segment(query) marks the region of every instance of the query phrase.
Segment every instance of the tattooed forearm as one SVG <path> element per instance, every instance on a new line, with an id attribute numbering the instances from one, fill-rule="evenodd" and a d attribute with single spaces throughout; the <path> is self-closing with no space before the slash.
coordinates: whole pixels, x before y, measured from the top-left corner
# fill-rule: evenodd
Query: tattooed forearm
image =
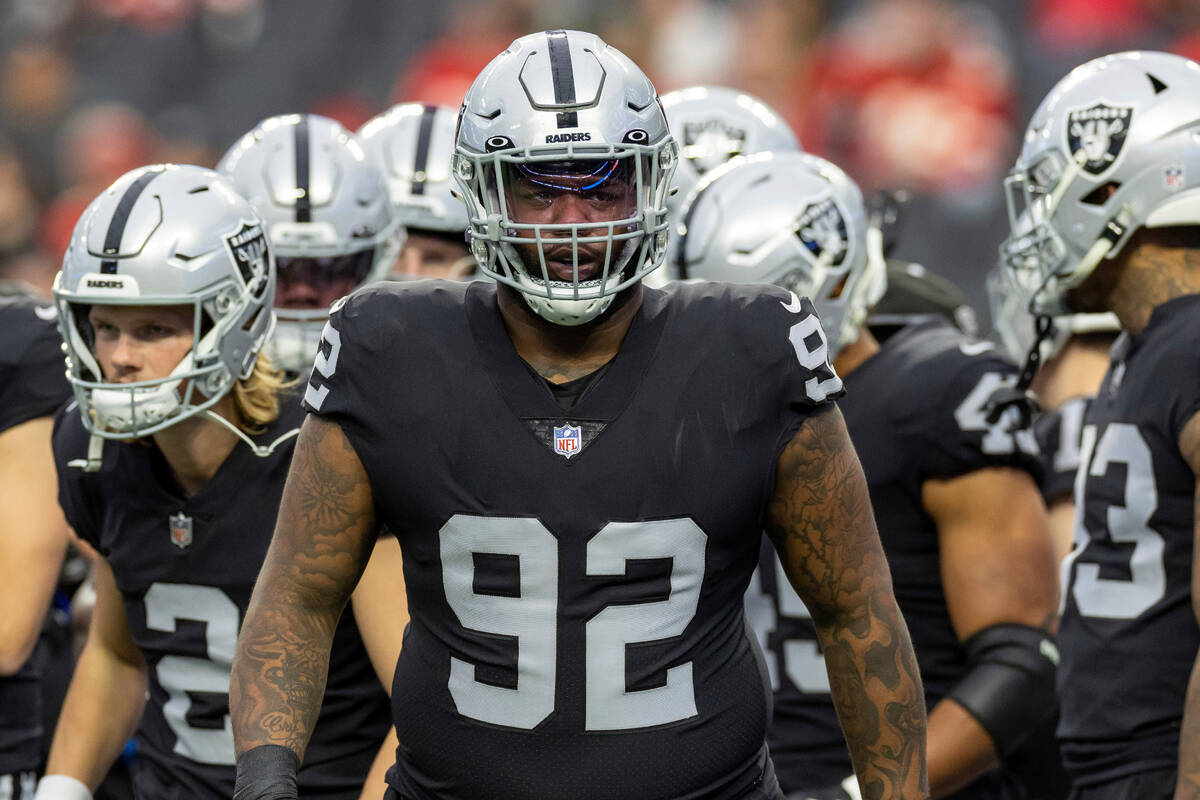
<path id="1" fill-rule="evenodd" d="M 289 747 L 302 757 L 321 705 L 328 668 L 329 649 L 340 614 L 370 554 L 375 526 L 371 493 L 363 468 L 337 425 L 310 417 L 301 431 L 282 500 L 275 534 L 256 585 L 238 641 L 231 682 L 230 705 L 237 753 L 265 743 Z"/>
<path id="2" fill-rule="evenodd" d="M 776 491 L 769 510 L 768 528 L 789 578 L 811 611 L 825 656 L 832 692 L 864 798 L 896 800 L 928 797 L 925 744 L 925 704 L 919 674 L 908 633 L 892 593 L 889 569 L 881 549 L 862 471 L 839 413 L 835 408 L 806 421 L 784 452 L 779 462 Z"/>

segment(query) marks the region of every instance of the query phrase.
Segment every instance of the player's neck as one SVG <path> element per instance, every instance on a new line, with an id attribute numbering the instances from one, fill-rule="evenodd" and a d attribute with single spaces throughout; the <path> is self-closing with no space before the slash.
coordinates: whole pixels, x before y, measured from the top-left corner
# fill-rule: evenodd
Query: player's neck
<path id="1" fill-rule="evenodd" d="M 642 302 L 642 287 L 638 284 L 632 287 L 630 297 L 614 299 L 614 305 L 621 303 L 595 321 L 576 326 L 555 325 L 535 314 L 517 291 L 504 285 L 498 286 L 498 303 L 502 319 L 518 355 L 540 375 L 555 383 L 563 383 L 580 378 L 600 368 L 615 356 Z"/>
<path id="2" fill-rule="evenodd" d="M 1133 253 L 1120 271 L 1108 296 L 1109 309 L 1119 318 L 1122 329 L 1136 335 L 1144 331 L 1154 309 L 1166 302 L 1181 296 L 1200 293 L 1200 250 L 1190 248 L 1166 247 L 1144 244 Z"/>
<path id="3" fill-rule="evenodd" d="M 174 477 L 187 496 L 192 496 L 210 480 L 240 440 L 231 431 L 201 414 L 188 418 L 153 435 L 154 441 L 170 467 Z M 211 408 L 214 412 L 230 420 L 234 419 L 235 408 L 232 395 L 228 395 Z"/>
<path id="4" fill-rule="evenodd" d="M 833 363 L 835 371 L 843 378 L 852 372 L 880 350 L 880 345 L 866 326 L 861 326 L 856 340 L 842 347 Z"/>
<path id="5" fill-rule="evenodd" d="M 1059 354 L 1045 364 L 1038 372 L 1031 387 L 1044 408 L 1049 411 L 1055 410 L 1068 400 L 1075 397 L 1095 395 L 1109 365 L 1109 349 L 1111 338 L 1104 344 L 1094 338 L 1085 339 L 1073 334 L 1067 340 Z"/>

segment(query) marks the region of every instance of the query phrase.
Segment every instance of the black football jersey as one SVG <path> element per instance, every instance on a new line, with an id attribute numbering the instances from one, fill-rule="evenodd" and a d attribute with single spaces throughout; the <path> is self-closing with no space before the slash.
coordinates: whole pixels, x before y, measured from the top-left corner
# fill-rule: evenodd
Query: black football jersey
<path id="1" fill-rule="evenodd" d="M 1008 416 L 991 425 L 986 419 L 987 402 L 999 387 L 1015 384 L 1017 367 L 989 343 L 972 340 L 941 320 L 933 318 L 908 326 L 887 340 L 878 352 L 845 377 L 846 396 L 838 402 L 864 469 L 883 546 L 891 567 L 896 598 L 909 628 L 922 675 L 928 707 L 935 705 L 967 672 L 966 654 L 952 626 L 942 588 L 938 533 L 935 523 L 923 508 L 921 487 L 925 481 L 960 476 L 986 467 L 1007 466 L 1037 473 L 1036 442 L 1030 430 L 1012 434 Z M 780 783 L 788 791 L 836 784 L 853 771 L 829 692 L 829 685 L 813 626 L 804 605 L 788 584 L 773 548 L 764 542 L 755 579 L 762 594 L 751 591 L 746 596 L 747 614 L 766 653 L 776 700 L 769 740 Z M 973 799 L 1010 797 L 1011 778 L 996 771 L 952 797 Z"/>
<path id="2" fill-rule="evenodd" d="M 1041 455 L 1042 465 L 1042 479 L 1040 488 L 1047 505 L 1059 500 L 1071 498 L 1080 457 L 1084 416 L 1091 401 L 1091 397 L 1081 396 L 1067 400 L 1058 408 L 1041 416 L 1035 421 L 1034 428 Z"/>
<path id="3" fill-rule="evenodd" d="M 51 415 L 70 396 L 70 388 L 65 376 L 65 364 L 53 305 L 27 297 L 0 297 L 0 433 L 30 420 Z M 0 678 L 0 775 L 35 769 L 40 762 L 43 730 L 39 677 L 44 649 L 39 645 L 25 665 L 14 675 Z"/>
<path id="4" fill-rule="evenodd" d="M 230 798 L 234 790 L 235 760 L 227 696 L 236 638 L 273 531 L 278 507 L 295 440 L 291 439 L 263 459 L 239 443 L 209 481 L 191 498 L 183 494 L 158 448 L 142 443 L 105 442 L 101 470 L 87 474 L 76 465 L 86 457 L 89 438 L 73 402 L 57 418 L 54 440 L 62 506 L 74 530 L 102 554 L 111 567 L 123 599 L 130 630 L 148 665 L 149 697 L 137 734 L 136 794 L 144 798 Z M 387 698 L 368 659 L 348 604 L 334 638 L 325 698 L 300 775 L 303 797 L 356 798 L 389 725 Z M 304 417 L 294 393 L 281 398 L 283 412 L 256 440 L 267 443 L 299 425 Z"/>
<path id="5" fill-rule="evenodd" d="M 357 293 L 331 315 L 305 400 L 309 410 L 338 421 L 366 467 L 379 515 L 401 541 L 411 623 L 398 664 L 392 700 L 399 737 L 398 760 L 388 778 L 401 795 L 411 798 L 733 798 L 755 791 L 762 773 L 769 702 L 758 657 L 745 625 L 740 601 L 758 556 L 760 534 L 779 453 L 802 423 L 840 391 L 813 306 L 780 289 L 700 283 L 647 292 L 616 357 L 568 412 L 516 353 L 501 321 L 494 284 L 426 281 L 372 286 Z"/>
<path id="6" fill-rule="evenodd" d="M 1175 768 L 1187 684 L 1200 647 L 1200 632 L 1193 611 L 1191 594 L 1195 476 L 1179 451 L 1178 440 L 1183 426 L 1200 408 L 1200 295 L 1176 298 L 1156 308 L 1143 332 L 1134 338 L 1123 334 L 1113 347 L 1110 367 L 1085 417 L 1075 499 L 1077 512 L 1074 548 L 1063 564 L 1064 605 L 1059 638 L 1062 659 L 1058 674 L 1061 715 L 1059 730 L 1065 762 L 1077 787 L 1157 768 Z"/>

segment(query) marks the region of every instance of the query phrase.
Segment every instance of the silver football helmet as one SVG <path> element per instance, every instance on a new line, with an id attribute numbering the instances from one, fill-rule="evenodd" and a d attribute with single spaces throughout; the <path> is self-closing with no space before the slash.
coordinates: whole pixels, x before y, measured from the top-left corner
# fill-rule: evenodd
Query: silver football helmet
<path id="1" fill-rule="evenodd" d="M 460 115 L 455 158 L 455 178 L 468 205 L 472 251 L 484 273 L 518 290 L 537 314 L 559 325 L 578 325 L 596 318 L 608 308 L 614 296 L 662 264 L 667 241 L 667 192 L 677 153 L 653 85 L 637 66 L 594 34 L 558 30 L 521 37 L 486 67 L 468 91 Z"/>
<path id="2" fill-rule="evenodd" d="M 360 141 L 335 121 L 321 116 L 293 114 L 267 118 L 238 141 L 223 157 L 217 168 L 262 215 L 277 259 L 279 287 L 275 303 L 280 326 L 266 349 L 278 366 L 295 371 L 310 369 L 331 302 L 365 284 L 385 277 L 401 247 L 403 231 L 392 208 L 380 169 L 368 161 Z"/>
<path id="3" fill-rule="evenodd" d="M 844 345 L 854 341 L 871 305 L 878 300 L 886 285 L 884 276 L 875 272 L 868 256 L 866 211 L 859 187 L 839 168 L 821 157 L 786 151 L 739 157 L 706 174 L 683 208 L 679 247 L 680 277 L 741 283 L 772 283 L 811 298 L 821 317 L 833 358 Z"/>
<path id="4" fill-rule="evenodd" d="M 680 144 L 679 165 L 675 172 L 667 202 L 672 228 L 680 223 L 680 211 L 688 196 L 707 172 L 737 156 L 763 152 L 802 152 L 801 147 L 794 132 L 777 112 L 755 96 L 730 88 L 715 86 L 695 86 L 669 92 L 661 97 L 671 133 Z M 677 231 L 672 229 L 664 269 L 653 276 L 660 284 L 675 278 Z"/>
<path id="5" fill-rule="evenodd" d="M 1196 147 L 1200 124 L 1200 65 L 1177 55 L 1147 51 L 1112 54 L 1087 62 L 1063 78 L 1042 101 L 1029 124 L 1021 154 L 1005 183 L 1012 232 L 1000 248 L 1001 263 L 1012 272 L 1015 281 L 1032 297 L 1032 309 L 1036 314 L 1058 315 L 1072 313 L 1065 303 L 1066 292 L 1082 283 L 1103 259 L 1115 257 L 1133 232 L 1140 228 L 1200 224 L 1200 148 Z"/>
<path id="6" fill-rule="evenodd" d="M 404 228 L 448 232 L 465 232 L 468 226 L 466 207 L 454 194 L 451 160 L 454 152 L 457 110 L 444 106 L 405 103 L 394 106 L 363 125 L 357 133 L 368 159 L 383 171 L 393 206 Z"/>
<path id="7" fill-rule="evenodd" d="M 210 170 L 192 166 L 158 165 L 127 172 L 91 203 L 76 225 L 53 290 L 66 354 L 67 372 L 86 428 L 98 437 L 124 439 L 149 435 L 208 409 L 229 391 L 236 380 L 248 377 L 274 325 L 275 266 L 262 219 L 226 180 Z M 128 383 L 107 382 L 92 350 L 94 339 L 87 309 L 98 304 L 125 306 L 190 305 L 193 309 L 193 346 L 177 367 L 166 378 Z"/>

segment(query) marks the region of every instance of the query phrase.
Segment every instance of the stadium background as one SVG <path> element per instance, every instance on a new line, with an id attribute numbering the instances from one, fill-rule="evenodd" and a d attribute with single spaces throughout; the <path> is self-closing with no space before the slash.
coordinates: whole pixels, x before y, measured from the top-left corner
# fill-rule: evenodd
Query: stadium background
<path id="1" fill-rule="evenodd" d="M 352 129 L 395 101 L 439 102 L 456 106 L 478 70 L 519 35 L 544 28 L 572 27 L 596 31 L 643 66 L 661 92 L 694 84 L 722 84 L 753 92 L 781 112 L 795 128 L 805 148 L 834 160 L 859 181 L 868 197 L 877 188 L 904 188 L 912 192 L 895 256 L 919 262 L 961 284 L 986 319 L 983 279 L 1007 226 L 1000 181 L 1018 150 L 1020 130 L 1040 98 L 1069 68 L 1095 55 L 1127 48 L 1156 48 L 1200 57 L 1200 0 L 450 0 L 0 0 L 0 279 L 22 279 L 47 291 L 75 221 L 89 200 L 128 168 L 164 160 L 212 166 L 234 139 L 267 115 L 306 111 L 333 116 Z"/>

